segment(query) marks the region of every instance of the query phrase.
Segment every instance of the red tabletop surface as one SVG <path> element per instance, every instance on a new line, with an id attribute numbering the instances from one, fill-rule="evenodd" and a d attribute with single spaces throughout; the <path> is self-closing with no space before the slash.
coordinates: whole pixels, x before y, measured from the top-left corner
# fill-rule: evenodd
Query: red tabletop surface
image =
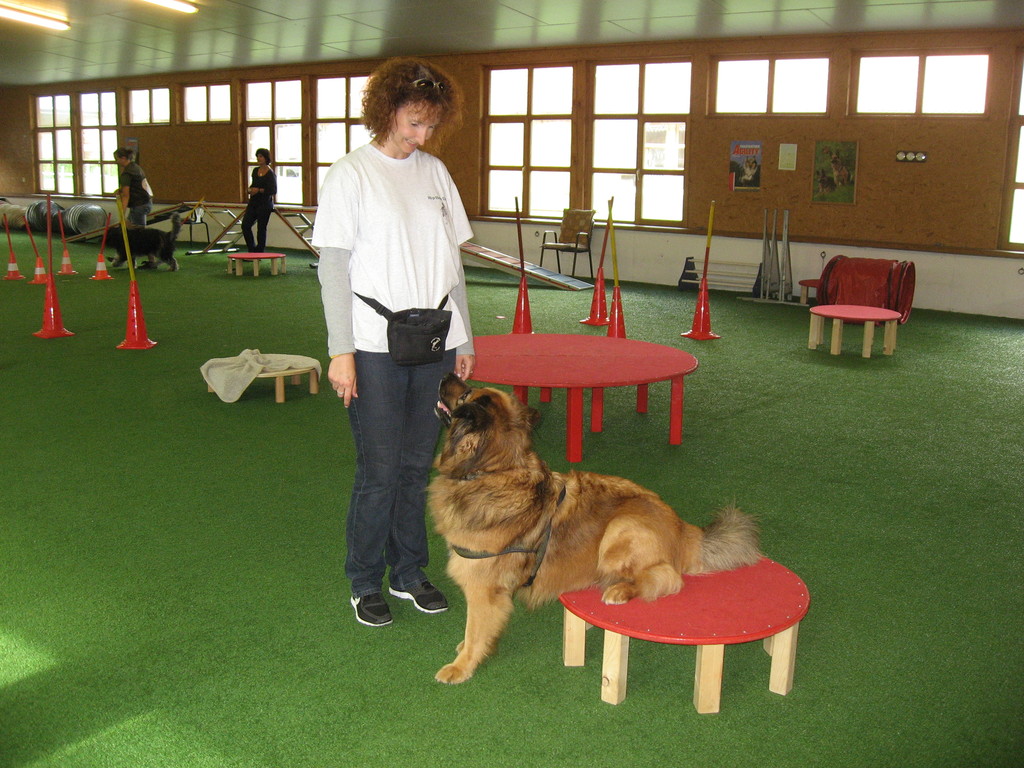
<path id="1" fill-rule="evenodd" d="M 227 253 L 228 258 L 250 260 L 270 258 L 284 258 L 284 253 L 266 252 L 255 253 L 251 252 Z"/>
<path id="2" fill-rule="evenodd" d="M 562 594 L 559 599 L 569 611 L 595 626 L 632 637 L 664 643 L 691 645 L 733 644 L 757 640 L 777 634 L 799 622 L 808 611 L 810 597 L 806 585 L 794 572 L 767 558 L 756 564 L 731 571 L 684 577 L 684 587 L 679 593 L 649 602 L 634 599 L 623 605 L 607 605 L 601 602 L 602 589 L 594 588 Z"/>
<path id="3" fill-rule="evenodd" d="M 511 334 L 476 337 L 474 341 L 476 358 L 474 380 L 516 386 L 555 388 L 597 388 L 636 385 L 659 381 L 690 373 L 698 368 L 698 360 L 687 352 L 663 345 L 629 339 L 571 334 Z"/>
<path id="4" fill-rule="evenodd" d="M 900 312 L 883 308 L 858 305 L 819 305 L 811 308 L 811 313 L 825 317 L 854 322 L 884 322 L 898 320 L 901 316 Z"/>

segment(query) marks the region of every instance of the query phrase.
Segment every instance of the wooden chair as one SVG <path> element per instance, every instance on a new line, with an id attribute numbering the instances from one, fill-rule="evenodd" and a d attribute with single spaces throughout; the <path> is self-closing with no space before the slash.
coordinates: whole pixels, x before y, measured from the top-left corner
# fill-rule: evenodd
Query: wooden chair
<path id="1" fill-rule="evenodd" d="M 571 275 L 575 274 L 576 262 L 579 254 L 587 253 L 590 270 L 590 277 L 594 277 L 591 244 L 595 210 L 567 209 L 563 211 L 561 226 L 559 233 L 550 230 L 543 233 L 539 266 L 543 266 L 543 259 L 548 251 L 553 251 L 556 258 L 557 271 L 561 274 L 560 257 L 563 253 L 574 255 Z"/>

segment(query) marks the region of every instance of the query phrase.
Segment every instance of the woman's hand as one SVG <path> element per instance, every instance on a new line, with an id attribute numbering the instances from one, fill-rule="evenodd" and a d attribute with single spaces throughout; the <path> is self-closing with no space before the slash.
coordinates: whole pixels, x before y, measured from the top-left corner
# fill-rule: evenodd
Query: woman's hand
<path id="1" fill-rule="evenodd" d="M 475 355 L 456 355 L 455 373 L 464 381 L 471 378 L 475 365 Z"/>
<path id="2" fill-rule="evenodd" d="M 356 369 L 354 357 L 354 353 L 340 355 L 332 358 L 328 370 L 328 380 L 337 393 L 339 398 L 343 398 L 346 409 L 350 406 L 352 398 L 357 397 Z"/>

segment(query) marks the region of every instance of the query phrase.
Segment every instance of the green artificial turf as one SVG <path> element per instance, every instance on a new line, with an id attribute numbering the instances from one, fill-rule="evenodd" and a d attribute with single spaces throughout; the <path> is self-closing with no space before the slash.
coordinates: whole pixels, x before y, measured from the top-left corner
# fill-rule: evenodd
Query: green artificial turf
<path id="1" fill-rule="evenodd" d="M 205 361 L 245 350 L 326 357 L 318 284 L 307 253 L 289 252 L 287 276 L 228 276 L 222 256 L 182 254 L 180 272 L 138 272 L 140 303 L 153 350 L 117 350 L 128 329 L 129 273 L 93 282 L 97 244 L 70 245 L 76 275 L 55 278 L 67 338 L 43 340 L 44 286 L 0 280 L 0 766 L 46 768 L 418 766 L 693 766 L 700 768 L 843 766 L 1012 766 L 1024 752 L 1021 470 L 1024 465 L 1021 398 L 1024 322 L 915 310 L 892 356 L 860 357 L 860 329 L 849 329 L 843 356 L 807 350 L 807 309 L 737 299 L 735 294 L 711 292 L 710 311 L 716 342 L 681 338 L 692 324 L 696 294 L 628 283 L 621 287 L 627 336 L 693 352 L 701 367 L 686 379 L 684 444 L 667 445 L 668 384 L 651 385 L 649 415 L 636 415 L 628 389 L 606 392 L 604 432 L 585 435 L 583 469 L 626 476 L 656 490 L 688 520 L 704 525 L 717 505 L 734 502 L 761 519 L 764 551 L 805 579 L 813 600 L 800 630 L 794 689 L 785 698 L 767 691 L 769 658 L 759 642 L 727 647 L 720 714 L 698 716 L 692 705 L 694 648 L 632 642 L 627 700 L 615 707 L 600 701 L 600 636 L 590 632 L 586 667 L 562 667 L 560 606 L 515 613 L 498 652 L 464 685 L 447 688 L 432 679 L 462 636 L 465 601 L 444 573 L 444 543 L 432 535 L 431 577 L 450 595 L 451 611 L 431 617 L 393 599 L 394 625 L 372 630 L 354 622 L 343 572 L 344 518 L 354 459 L 344 410 L 327 385 L 318 396 L 290 386 L 287 404 L 274 403 L 272 381 L 258 379 L 234 405 L 209 394 L 198 370 Z M 472 267 L 467 272 L 475 333 L 508 333 L 515 310 L 517 279 Z M 530 285 L 531 316 L 535 332 L 605 333 L 577 322 L 589 314 L 592 295 Z M 537 448 L 553 468 L 564 471 L 564 392 L 541 405 Z M 34 258 L 26 237 L 13 235 L 21 273 L 31 278 Z"/>

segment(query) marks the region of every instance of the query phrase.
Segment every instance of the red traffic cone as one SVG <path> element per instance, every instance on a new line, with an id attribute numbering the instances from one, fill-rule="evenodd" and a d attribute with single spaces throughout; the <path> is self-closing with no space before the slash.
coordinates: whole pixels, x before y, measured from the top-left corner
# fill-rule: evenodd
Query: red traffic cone
<path id="1" fill-rule="evenodd" d="M 88 279 L 95 280 L 109 280 L 114 278 L 108 273 L 103 252 L 101 251 L 98 256 L 95 274 Z"/>
<path id="2" fill-rule="evenodd" d="M 620 288 L 616 285 L 613 289 L 613 296 L 607 336 L 617 338 L 627 338 L 622 307 Z"/>
<path id="3" fill-rule="evenodd" d="M 695 311 L 691 330 L 680 335 L 681 336 L 698 340 L 713 340 L 721 337 L 711 332 L 711 327 L 707 279 L 703 277 L 700 284 L 698 301 Z"/>
<path id="4" fill-rule="evenodd" d="M 30 280 L 28 284 L 48 284 L 48 275 L 43 261 L 41 256 L 37 256 L 34 272 L 34 276 L 32 280 Z"/>
<path id="5" fill-rule="evenodd" d="M 3 280 L 20 280 L 25 278 L 20 272 L 15 255 L 12 248 L 10 255 L 7 273 Z"/>
<path id="6" fill-rule="evenodd" d="M 77 273 L 73 268 L 70 259 L 69 252 L 65 246 L 63 252 L 61 268 L 57 274 L 64 275 L 72 275 Z"/>
<path id="7" fill-rule="evenodd" d="M 532 322 L 531 318 L 527 286 L 527 279 L 524 272 L 521 277 L 518 295 L 517 303 L 512 332 L 527 334 L 532 333 Z"/>
<path id="8" fill-rule="evenodd" d="M 132 280 L 130 286 L 130 291 L 127 321 L 126 339 L 117 346 L 118 349 L 150 349 L 158 343 L 148 338 L 142 309 L 136 281 Z"/>
<path id="9" fill-rule="evenodd" d="M 610 323 L 606 302 L 606 296 L 604 279 L 603 266 L 599 266 L 596 277 L 591 307 L 589 316 L 585 319 L 578 321 L 582 324 L 597 326 L 606 325 Z"/>
<path id="10" fill-rule="evenodd" d="M 47 286 L 45 294 L 43 317 L 43 328 L 32 335 L 42 338 L 56 338 L 75 335 L 63 327 L 63 326 L 55 282 L 53 275 L 48 275 L 46 281 Z"/>

